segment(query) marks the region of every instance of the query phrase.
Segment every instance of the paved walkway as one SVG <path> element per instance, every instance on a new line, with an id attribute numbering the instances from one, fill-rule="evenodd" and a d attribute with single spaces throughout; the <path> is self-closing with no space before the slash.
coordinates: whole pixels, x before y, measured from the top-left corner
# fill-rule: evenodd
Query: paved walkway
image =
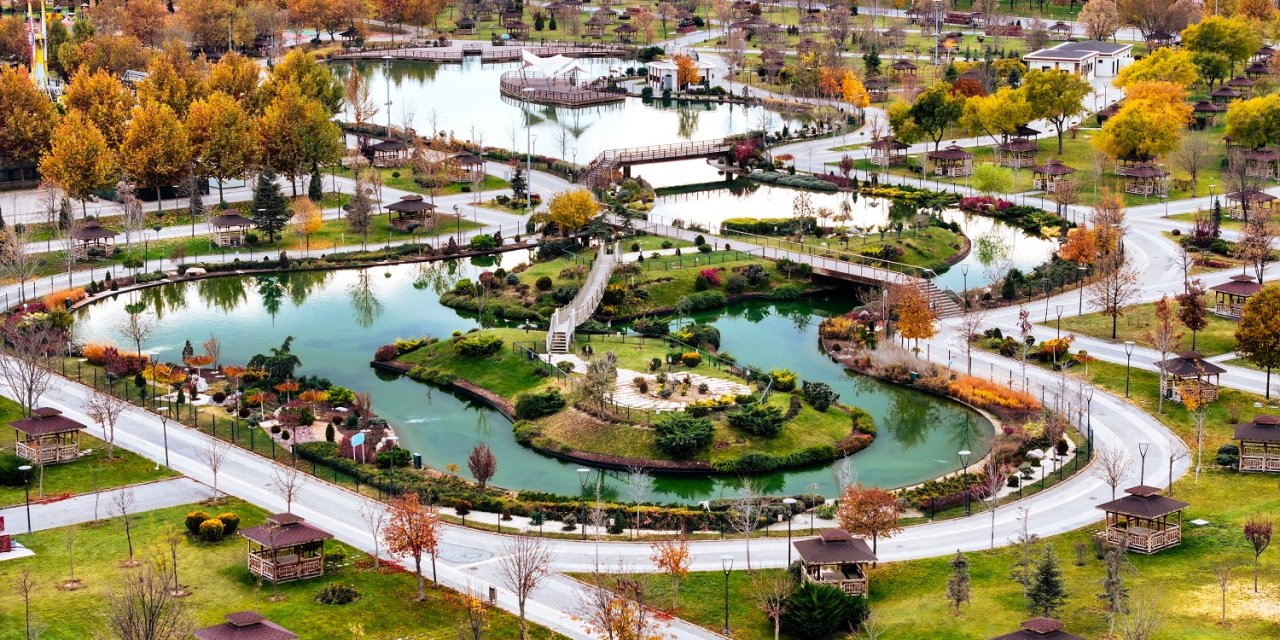
<path id="1" fill-rule="evenodd" d="M 662 412 L 682 410 L 692 402 L 713 399 L 726 395 L 733 396 L 751 393 L 750 387 L 724 378 L 701 375 L 687 370 L 669 374 L 668 379 L 678 384 L 687 383 L 690 387 L 687 395 L 675 393 L 668 398 L 663 398 L 657 393 L 663 386 L 657 382 L 657 375 L 624 368 L 618 368 L 613 399 L 614 404 L 624 407 Z M 552 363 L 569 362 L 576 373 L 586 373 L 588 362 L 575 354 L 546 354 L 542 356 Z M 644 379 L 649 386 L 648 393 L 642 393 L 634 382 L 638 378 Z M 707 392 L 703 393 L 699 390 L 702 384 L 707 384 Z"/>
<path id="2" fill-rule="evenodd" d="M 92 493 L 82 494 L 54 502 L 34 503 L 30 506 L 31 520 L 30 527 L 34 532 L 92 520 L 96 500 L 100 519 L 109 519 L 116 515 L 114 501 L 116 494 L 131 493 L 133 497 L 133 512 L 142 512 L 199 502 L 212 497 L 210 488 L 188 478 L 178 477 L 125 487 L 103 490 L 96 496 Z M 26 509 L 24 505 L 0 509 L 0 517 L 4 518 L 9 533 L 15 534 L 27 532 Z"/>

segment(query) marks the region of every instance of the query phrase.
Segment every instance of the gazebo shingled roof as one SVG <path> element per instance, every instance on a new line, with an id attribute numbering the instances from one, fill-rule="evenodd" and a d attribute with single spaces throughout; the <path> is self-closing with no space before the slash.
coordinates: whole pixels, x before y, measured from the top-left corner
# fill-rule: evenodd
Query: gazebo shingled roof
<path id="1" fill-rule="evenodd" d="M 1263 288 L 1262 284 L 1257 282 L 1253 276 L 1242 274 L 1238 274 L 1231 277 L 1229 281 L 1209 288 L 1211 291 L 1220 292 L 1232 295 L 1248 297 L 1257 293 Z"/>
<path id="2" fill-rule="evenodd" d="M 1261 203 L 1276 200 L 1276 197 L 1263 191 L 1255 189 L 1248 189 L 1243 191 L 1232 192 L 1225 195 L 1225 198 L 1230 201 L 1237 202 Z"/>
<path id="3" fill-rule="evenodd" d="M 1077 170 L 1065 164 L 1059 158 L 1052 158 L 1044 165 L 1033 166 L 1031 171 L 1052 176 L 1060 176 L 1074 174 Z"/>
<path id="4" fill-rule="evenodd" d="M 20 432 L 30 436 L 40 436 L 58 433 L 74 432 L 86 428 L 83 424 L 62 415 L 59 410 L 48 407 L 42 407 L 33 411 L 31 416 L 11 422 L 10 426 Z"/>
<path id="5" fill-rule="evenodd" d="M 298 636 L 285 628 L 268 620 L 256 611 L 243 611 L 225 615 L 225 623 L 194 630 L 192 634 L 199 640 L 295 640 Z"/>
<path id="6" fill-rule="evenodd" d="M 254 221 L 242 215 L 239 211 L 228 209 L 212 219 L 210 223 L 213 228 L 226 228 L 240 226 L 252 226 Z"/>
<path id="7" fill-rule="evenodd" d="M 1221 86 L 1208 95 L 1212 97 L 1218 97 L 1235 98 L 1240 96 L 1240 93 L 1225 86 Z"/>
<path id="8" fill-rule="evenodd" d="M 913 71 L 918 69 L 917 65 L 905 59 L 901 59 L 890 65 L 890 68 L 899 71 L 905 71 L 909 70 Z"/>
<path id="9" fill-rule="evenodd" d="M 456 162 L 463 165 L 470 165 L 485 164 L 485 161 L 481 158 L 470 152 L 460 152 L 452 156 L 451 159 Z"/>
<path id="10" fill-rule="evenodd" d="M 1163 368 L 1167 374 L 1171 374 L 1176 376 L 1219 375 L 1226 372 L 1225 369 L 1211 362 L 1205 361 L 1200 353 L 1193 351 L 1178 352 L 1177 357 L 1155 362 L 1157 368 Z"/>
<path id="11" fill-rule="evenodd" d="M 880 149 L 903 150 L 908 149 L 909 145 L 901 142 L 892 137 L 883 137 L 870 143 L 868 146 L 873 149 Z"/>
<path id="12" fill-rule="evenodd" d="M 400 197 L 402 198 L 386 207 L 388 211 L 400 213 L 419 213 L 427 211 L 432 211 L 436 208 L 435 205 L 425 202 L 421 196 L 415 195 L 408 195 Z"/>
<path id="13" fill-rule="evenodd" d="M 972 158 L 974 154 L 956 145 L 951 145 L 946 148 L 928 153 L 928 158 L 940 160 L 962 160 Z"/>
<path id="14" fill-rule="evenodd" d="M 1244 156 L 1249 160 L 1261 162 L 1272 162 L 1280 160 L 1280 152 L 1268 147 L 1261 147 L 1244 152 Z"/>
<path id="15" fill-rule="evenodd" d="M 1171 514 L 1186 508 L 1190 504 L 1160 494 L 1160 489 L 1145 485 L 1138 485 L 1124 490 L 1127 495 L 1112 501 L 1101 504 L 1096 507 L 1101 510 L 1144 519 L 1154 519 Z"/>
<path id="16" fill-rule="evenodd" d="M 258 544 L 268 548 L 283 548 L 317 542 L 333 538 L 332 534 L 307 523 L 299 516 L 289 513 L 269 515 L 265 524 L 241 530 L 240 535 Z"/>
<path id="17" fill-rule="evenodd" d="M 369 146 L 370 148 L 378 152 L 397 152 L 407 150 L 409 145 L 401 140 L 383 140 Z"/>
<path id="18" fill-rule="evenodd" d="M 78 228 L 72 231 L 72 237 L 77 240 L 86 241 L 90 241 L 99 239 L 112 238 L 119 234 L 114 231 L 104 227 L 96 221 L 91 220 L 86 222 Z"/>
<path id="19" fill-rule="evenodd" d="M 1227 81 L 1226 85 L 1230 87 L 1246 87 L 1251 88 L 1256 84 L 1254 80 L 1244 77 L 1237 76 Z"/>
<path id="20" fill-rule="evenodd" d="M 638 28 L 634 26 L 629 23 L 624 23 L 615 28 L 615 33 L 624 34 L 633 34 L 637 32 Z"/>
<path id="21" fill-rule="evenodd" d="M 1226 111 L 1227 107 L 1207 100 L 1198 100 L 1193 106 L 1193 111 L 1199 113 L 1217 113 Z"/>
<path id="22" fill-rule="evenodd" d="M 1280 442 L 1280 416 L 1261 414 L 1254 417 L 1253 421 L 1249 423 L 1239 423 L 1235 426 L 1234 439 L 1256 442 Z"/>
<path id="23" fill-rule="evenodd" d="M 844 529 L 824 529 L 815 537 L 795 541 L 793 545 L 802 560 L 807 564 L 875 563 L 878 559 L 864 539 L 851 537 Z"/>
<path id="24" fill-rule="evenodd" d="M 1018 631 L 993 638 L 993 640 L 1085 640 L 1079 636 L 1070 633 L 1063 630 L 1064 625 L 1059 621 L 1044 617 L 1037 617 L 1023 622 Z"/>

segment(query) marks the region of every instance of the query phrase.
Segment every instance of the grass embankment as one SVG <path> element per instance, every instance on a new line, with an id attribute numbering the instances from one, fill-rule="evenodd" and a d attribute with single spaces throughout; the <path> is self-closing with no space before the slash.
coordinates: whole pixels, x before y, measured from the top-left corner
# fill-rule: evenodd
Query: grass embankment
<path id="1" fill-rule="evenodd" d="M 412 167 L 381 167 L 377 169 L 380 174 L 383 187 L 403 191 L 425 195 L 429 193 L 429 189 L 415 182 Z M 453 195 L 473 191 L 475 187 L 472 183 L 452 182 L 436 191 L 437 196 Z M 479 190 L 484 191 L 500 189 L 509 187 L 509 181 L 487 174 Z M 336 173 L 343 178 L 354 178 L 354 172 L 348 167 L 344 167 Z"/>
<path id="2" fill-rule="evenodd" d="M 829 258 L 862 263 L 915 273 L 920 271 L 899 266 L 904 264 L 941 273 L 950 267 L 947 263 L 966 247 L 963 234 L 939 227 L 930 226 L 922 229 L 911 228 L 898 233 L 887 231 L 883 234 L 871 233 L 864 238 L 852 237 L 847 244 L 842 244 L 836 239 L 807 236 L 800 242 L 785 238 L 758 236 L 744 236 L 727 230 L 722 233 L 729 239 L 739 238 L 752 244 L 824 256 Z M 899 256 L 886 263 L 876 258 L 864 257 L 863 254 L 883 255 L 884 247 L 893 247 L 892 254 Z"/>
<path id="3" fill-rule="evenodd" d="M 43 491 L 41 492 L 41 470 L 37 468 L 30 472 L 30 494 L 33 501 L 67 494 L 72 495 L 92 492 L 96 489 L 101 490 L 177 476 L 174 472 L 159 467 L 153 462 L 116 446 L 113 459 L 106 459 L 106 443 L 84 432 L 80 436 L 80 448 L 92 452 L 74 462 L 45 466 L 43 470 Z M 23 486 L 0 486 L 0 506 L 22 504 L 25 498 Z M 0 398 L 0 425 L 22 418 L 20 406 L 6 398 Z M 12 441 L 7 439 L 0 444 L 0 455 L 13 454 L 15 447 Z M 15 522 L 10 528 L 16 531 L 19 527 Z"/>
<path id="4" fill-rule="evenodd" d="M 1062 317 L 1061 328 L 1064 334 L 1074 333 L 1119 343 L 1131 341 L 1146 347 L 1152 346 L 1145 336 L 1154 327 L 1154 303 L 1145 303 L 1126 308 L 1125 314 L 1117 319 L 1117 332 L 1114 340 L 1111 334 L 1112 318 L 1100 313 L 1092 313 L 1081 316 Z M 1210 313 L 1208 327 L 1196 333 L 1195 350 L 1206 356 L 1214 356 L 1234 351 L 1236 323 L 1230 320 Z M 1186 350 L 1191 348 L 1192 339 L 1191 332 L 1184 329 L 1184 337 L 1178 350 Z M 1049 323 L 1038 323 L 1045 327 L 1056 328 L 1057 320 L 1051 317 Z"/>
<path id="5" fill-rule="evenodd" d="M 369 556 L 335 541 L 325 543 L 327 555 L 342 554 L 341 565 L 327 569 L 325 576 L 278 585 L 281 598 L 275 600 L 270 583 L 259 585 L 245 567 L 246 546 L 239 538 L 227 538 L 216 544 L 183 538 L 178 551 L 179 581 L 191 594 L 180 601 L 197 626 L 220 624 L 227 613 L 251 609 L 306 638 L 397 637 L 452 638 L 464 606 L 460 595 L 442 588 L 428 588 L 426 602 L 414 602 L 415 580 L 411 573 L 369 568 Z M 75 640 L 107 635 L 108 594 L 121 588 L 121 572 L 143 570 L 120 567 L 128 553 L 122 525 L 118 519 L 96 525 L 74 525 L 75 576 L 85 583 L 82 589 L 61 592 L 56 586 L 68 578 L 67 527 L 20 536 L 18 540 L 36 552 L 35 556 L 0 564 L 0 581 L 15 586 L 22 570 L 30 570 L 36 586 L 32 595 L 32 613 L 42 638 Z M 265 512 L 252 505 L 229 498 L 218 506 L 189 505 L 137 514 L 132 530 L 136 556 L 145 559 L 169 550 L 161 539 L 168 525 L 183 529 L 183 515 L 197 509 L 212 513 L 231 511 L 241 515 L 241 528 L 262 524 Z M 0 603 L 0 637 L 22 638 L 24 623 L 22 600 L 14 589 Z M 314 599 L 323 587 L 332 584 L 348 585 L 359 591 L 360 599 L 348 605 L 322 605 Z M 492 608 L 487 638 L 518 638 L 518 620 L 509 614 Z M 533 625 L 531 635 L 537 638 L 554 637 L 549 631 Z"/>
<path id="6" fill-rule="evenodd" d="M 1215 467 L 1214 453 L 1219 445 L 1229 441 L 1233 430 L 1227 416 L 1232 405 L 1244 408 L 1264 399 L 1256 395 L 1223 388 L 1220 400 L 1211 405 L 1206 415 L 1205 469 L 1197 482 L 1193 471 L 1174 484 L 1174 497 L 1192 505 L 1183 513 L 1183 545 L 1151 556 L 1129 554 L 1130 569 L 1122 576 L 1134 599 L 1153 598 L 1164 620 L 1154 640 L 1219 640 L 1276 637 L 1280 632 L 1275 603 L 1280 591 L 1280 563 L 1269 550 L 1262 555 L 1258 594 L 1252 589 L 1252 548 L 1241 535 L 1244 519 L 1256 514 L 1274 514 L 1280 506 L 1274 477 L 1262 474 L 1245 475 Z M 871 606 L 883 640 L 912 640 L 922 637 L 979 640 L 1015 631 L 1021 621 L 1031 617 L 1020 586 L 1010 580 L 1010 571 L 1019 554 L 1015 548 L 969 553 L 972 602 L 953 616 L 944 597 L 950 572 L 948 550 L 940 547 L 938 558 L 882 564 L 870 572 Z M 1103 638 L 1111 631 L 1110 619 L 1099 598 L 1106 571 L 1095 555 L 1092 541 L 1098 525 L 1041 541 L 1053 547 L 1063 569 L 1068 596 L 1065 606 L 1054 615 L 1066 623 L 1068 631 L 1086 638 Z M 680 616 L 718 632 L 723 622 L 724 577 L 722 572 L 693 573 L 680 584 Z M 766 640 L 772 637 L 772 625 L 757 607 L 748 575 L 735 570 L 730 580 L 730 615 L 734 638 Z M 1131 402 L 1154 414 L 1159 380 L 1152 372 L 1133 370 L 1131 380 Z M 1164 414 L 1155 416 L 1189 445 L 1195 463 L 1194 425 L 1183 406 L 1166 402 Z M 1094 361 L 1089 366 L 1088 381 L 1123 396 L 1124 366 Z M 667 611 L 670 607 L 670 580 L 657 575 L 646 578 L 652 605 Z M 1227 586 L 1227 625 L 1219 625 L 1222 593 L 1211 571 L 1227 562 L 1238 565 Z M 1146 461 L 1147 481 L 1164 484 L 1168 471 L 1168 459 Z M 1084 566 L 1076 566 L 1076 544 L 1086 546 Z M 1199 517 L 1210 523 L 1200 528 L 1188 523 Z M 1032 520 L 1054 517 L 1052 513 L 1032 513 Z"/>

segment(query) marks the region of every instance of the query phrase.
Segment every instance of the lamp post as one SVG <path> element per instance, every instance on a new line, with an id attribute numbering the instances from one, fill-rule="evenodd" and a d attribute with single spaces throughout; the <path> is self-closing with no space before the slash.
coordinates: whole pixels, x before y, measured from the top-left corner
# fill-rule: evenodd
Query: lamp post
<path id="1" fill-rule="evenodd" d="M 1079 306 L 1078 313 L 1079 317 L 1083 315 L 1083 281 L 1087 267 L 1082 265 L 1077 268 L 1078 274 Z"/>
<path id="2" fill-rule="evenodd" d="M 23 465 L 17 468 L 22 473 L 25 499 L 25 503 L 27 526 L 27 533 L 32 534 L 32 526 L 30 510 L 29 489 L 29 474 L 32 469 L 31 465 Z"/>
<path id="3" fill-rule="evenodd" d="M 1132 341 L 1124 341 L 1124 347 L 1126 355 L 1126 368 L 1125 391 L 1125 397 L 1130 398 L 1130 371 L 1131 357 L 1135 347 L 1135 343 Z"/>
<path id="4" fill-rule="evenodd" d="M 455 232 L 455 242 L 461 247 L 460 228 L 460 223 L 461 217 L 459 205 L 455 204 L 452 208 L 455 214 L 456 231 Z"/>
<path id="5" fill-rule="evenodd" d="M 582 517 L 581 528 L 581 539 L 586 540 L 585 504 L 585 490 L 589 478 L 590 470 L 586 468 L 578 468 L 577 471 L 580 488 L 580 498 L 581 506 L 580 513 Z"/>
<path id="6" fill-rule="evenodd" d="M 1093 438 L 1091 423 L 1091 404 L 1095 389 L 1092 385 L 1086 387 L 1084 395 L 1086 401 L 1087 423 L 1086 423 L 1088 447 L 1088 457 L 1092 458 Z"/>
<path id="7" fill-rule="evenodd" d="M 390 78 L 391 62 L 394 58 L 390 55 L 385 55 L 381 57 L 384 62 L 384 75 L 386 95 L 386 100 L 385 104 L 387 111 L 387 138 L 390 139 L 392 137 L 391 110 L 392 105 L 390 87 Z M 432 135 L 436 133 L 433 130 Z"/>
<path id="8" fill-rule="evenodd" d="M 816 509 L 809 511 L 809 518 L 810 524 L 809 531 L 809 535 L 814 535 L 814 522 Z M 816 482 L 808 484 L 811 494 L 817 495 L 820 484 Z"/>
<path id="9" fill-rule="evenodd" d="M 792 508 L 798 501 L 793 498 L 789 497 L 783 499 L 783 503 L 787 508 L 787 546 L 788 568 L 792 561 Z"/>
<path id="10" fill-rule="evenodd" d="M 531 195 L 531 151 L 533 138 L 531 134 L 532 120 L 528 112 L 531 102 L 530 103 L 531 94 L 537 90 L 533 87 L 524 87 L 522 90 L 525 100 L 526 110 L 526 126 L 527 142 L 525 186 L 526 194 L 526 215 L 530 212 L 532 200 Z"/>
<path id="11" fill-rule="evenodd" d="M 969 265 L 967 263 L 960 265 L 960 270 L 962 274 L 963 284 L 962 294 L 964 297 L 964 304 L 966 308 L 969 306 L 969 301 L 967 293 L 967 275 L 969 271 Z"/>
<path id="12" fill-rule="evenodd" d="M 732 569 L 734 559 L 732 555 L 721 555 L 722 567 L 724 574 L 724 620 L 722 634 L 726 636 L 730 635 L 729 624 L 729 576 Z"/>
<path id="13" fill-rule="evenodd" d="M 958 454 L 961 464 L 961 482 L 963 487 L 964 480 L 963 475 L 967 473 L 968 459 L 972 452 L 969 450 L 960 450 Z M 965 507 L 966 515 L 970 515 L 971 513 L 970 495 L 967 487 L 965 487 Z"/>
<path id="14" fill-rule="evenodd" d="M 1140 485 L 1145 485 L 1145 458 L 1149 449 L 1150 443 L 1146 442 L 1141 442 L 1138 444 L 1141 462 L 1140 467 Z"/>
<path id="15" fill-rule="evenodd" d="M 1060 304 L 1055 305 L 1056 319 L 1056 337 L 1059 338 L 1061 337 L 1061 319 L 1064 310 L 1064 306 Z"/>

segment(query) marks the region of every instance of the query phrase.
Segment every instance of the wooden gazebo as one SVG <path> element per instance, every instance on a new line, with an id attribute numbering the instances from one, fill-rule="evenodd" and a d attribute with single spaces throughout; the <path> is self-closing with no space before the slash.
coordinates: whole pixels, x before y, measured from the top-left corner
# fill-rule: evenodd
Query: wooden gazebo
<path id="1" fill-rule="evenodd" d="M 1183 386 L 1194 385 L 1198 390 L 1201 402 L 1210 402 L 1217 399 L 1217 385 L 1221 374 L 1227 372 L 1224 368 L 1205 360 L 1200 353 L 1193 351 L 1179 352 L 1176 357 L 1154 363 L 1157 369 L 1165 373 L 1161 382 L 1161 394 L 1176 402 L 1183 402 Z"/>
<path id="2" fill-rule="evenodd" d="M 87 252 L 93 249 L 101 250 L 105 254 L 111 254 L 114 239 L 118 233 L 103 226 L 95 220 L 88 220 L 70 233 L 72 238 L 76 243 L 77 249 Z"/>
<path id="3" fill-rule="evenodd" d="M 1253 54 L 1252 58 L 1253 62 L 1262 63 L 1264 64 L 1272 58 L 1276 52 L 1274 48 L 1268 45 L 1264 44 Z"/>
<path id="4" fill-rule="evenodd" d="M 425 202 L 422 196 L 414 194 L 401 196 L 401 199 L 387 206 L 388 212 L 397 214 L 395 218 L 390 223 L 392 227 L 401 230 L 408 230 L 412 227 L 417 227 L 421 225 L 426 216 L 435 210 L 435 205 Z"/>
<path id="5" fill-rule="evenodd" d="M 20 457 L 38 465 L 54 464 L 74 461 L 78 459 L 80 454 L 79 433 L 86 426 L 63 415 L 55 408 L 44 407 L 35 409 L 29 417 L 11 422 L 11 427 L 15 429 L 15 454 Z"/>
<path id="6" fill-rule="evenodd" d="M 799 27 L 802 32 L 809 33 L 815 33 L 822 30 L 823 22 L 821 16 L 817 13 L 806 13 L 799 21 Z"/>
<path id="7" fill-rule="evenodd" d="M 1211 287 L 1210 291 L 1214 292 L 1216 298 L 1215 305 L 1213 310 L 1216 314 L 1234 319 L 1239 319 L 1244 306 L 1250 297 L 1259 292 L 1264 287 L 1254 277 L 1246 274 L 1238 274 L 1231 277 L 1229 281 Z"/>
<path id="8" fill-rule="evenodd" d="M 1215 125 L 1218 115 L 1226 111 L 1227 107 L 1225 105 L 1205 100 L 1199 100 L 1192 106 L 1193 116 L 1196 122 L 1197 128 L 1202 129 L 1210 128 Z"/>
<path id="9" fill-rule="evenodd" d="M 901 59 L 896 61 L 889 66 L 893 77 L 900 78 L 905 76 L 910 77 L 916 76 L 918 70 L 918 66 L 910 61 L 905 59 Z"/>
<path id="10" fill-rule="evenodd" d="M 1262 62 L 1254 62 L 1244 69 L 1247 78 L 1256 80 L 1265 76 L 1270 75 L 1270 70 L 1267 64 Z"/>
<path id="11" fill-rule="evenodd" d="M 1037 617 L 1023 622 L 1019 631 L 995 637 L 991 640 L 1084 640 L 1084 638 L 1070 633 L 1063 630 L 1064 625 L 1059 621 L 1045 617 Z"/>
<path id="12" fill-rule="evenodd" d="M 1179 545 L 1181 541 L 1181 512 L 1190 504 L 1161 495 L 1159 488 L 1143 485 L 1139 485 L 1125 489 L 1126 495 L 1118 499 L 1096 506 L 1106 513 L 1105 540 L 1131 551 L 1148 554 Z"/>
<path id="13" fill-rule="evenodd" d="M 213 218 L 210 223 L 213 230 L 215 245 L 222 247 L 238 247 L 243 245 L 248 231 L 254 225 L 252 220 L 242 215 L 239 211 L 228 209 Z"/>
<path id="14" fill-rule="evenodd" d="M 613 30 L 621 43 L 630 43 L 635 34 L 638 32 L 638 28 L 628 23 L 622 23 Z"/>
<path id="15" fill-rule="evenodd" d="M 451 156 L 449 162 L 455 182 L 471 183 L 481 179 L 485 176 L 485 161 L 475 154 L 468 152 L 461 152 Z"/>
<path id="16" fill-rule="evenodd" d="M 1280 176 L 1280 153 L 1268 147 L 1259 147 L 1241 153 L 1245 163 L 1245 170 L 1246 176 L 1267 179 L 1275 179 Z"/>
<path id="17" fill-rule="evenodd" d="M 888 97 L 888 83 L 882 76 L 872 76 L 865 79 L 864 86 L 868 93 L 870 102 L 875 103 L 879 103 L 887 101 Z"/>
<path id="18" fill-rule="evenodd" d="M 529 26 L 525 23 L 519 20 L 515 20 L 504 25 L 507 33 L 511 38 L 519 40 L 527 39 L 529 31 Z"/>
<path id="19" fill-rule="evenodd" d="M 1168 188 L 1168 172 L 1164 169 L 1148 162 L 1117 169 L 1116 173 L 1124 179 L 1124 192 L 1146 196 L 1162 196 L 1167 194 Z"/>
<path id="20" fill-rule="evenodd" d="M 256 611 L 250 610 L 227 614 L 224 623 L 196 629 L 191 634 L 198 640 L 296 640 L 297 635 L 281 626 L 268 620 Z"/>
<path id="21" fill-rule="evenodd" d="M 1059 20 L 1049 27 L 1048 30 L 1052 37 L 1056 39 L 1065 39 L 1071 36 L 1072 30 L 1072 26 Z"/>
<path id="22" fill-rule="evenodd" d="M 1239 76 L 1229 80 L 1225 83 L 1227 87 L 1238 92 L 1242 96 L 1247 97 L 1252 93 L 1255 83 L 1255 81 L 1247 77 Z"/>
<path id="23" fill-rule="evenodd" d="M 1235 426 L 1234 438 L 1239 444 L 1238 470 L 1242 472 L 1280 472 L 1280 416 L 1270 415 L 1256 415 L 1251 423 L 1240 423 Z"/>
<path id="24" fill-rule="evenodd" d="M 1000 165 L 1016 169 L 1036 165 L 1038 145 L 1034 138 L 1039 132 L 1024 125 L 1018 128 L 1014 135 L 996 144 L 993 149 L 995 160 Z"/>
<path id="25" fill-rule="evenodd" d="M 867 567 L 878 560 L 864 539 L 853 537 L 844 529 L 824 529 L 815 537 L 795 541 L 793 545 L 804 566 L 803 579 L 837 587 L 848 594 L 866 597 L 869 590 Z"/>
<path id="26" fill-rule="evenodd" d="M 454 33 L 457 35 L 474 35 L 476 32 L 477 24 L 475 20 L 469 17 L 464 16 L 455 23 L 455 28 Z"/>
<path id="27" fill-rule="evenodd" d="M 607 18 L 596 13 L 591 16 L 584 24 L 586 29 L 586 36 L 594 38 L 602 38 L 609 21 Z"/>
<path id="28" fill-rule="evenodd" d="M 1240 93 L 1225 86 L 1221 86 L 1208 94 L 1213 103 L 1226 104 L 1240 97 Z"/>
<path id="29" fill-rule="evenodd" d="M 908 145 L 890 136 L 877 139 L 869 144 L 870 154 L 869 158 L 872 164 L 880 166 L 892 166 L 906 163 Z"/>
<path id="30" fill-rule="evenodd" d="M 1276 197 L 1263 191 L 1251 188 L 1241 191 L 1232 192 L 1225 195 L 1228 205 L 1226 213 L 1228 217 L 1248 221 L 1249 215 L 1259 213 L 1270 217 Z"/>
<path id="31" fill-rule="evenodd" d="M 397 166 L 405 162 L 408 156 L 409 145 L 403 141 L 392 139 L 388 139 L 369 145 L 370 161 L 377 166 Z"/>
<path id="32" fill-rule="evenodd" d="M 946 148 L 928 153 L 927 157 L 933 164 L 933 173 L 943 176 L 954 177 L 961 177 L 971 175 L 973 168 L 973 162 L 974 154 L 956 145 L 951 145 Z"/>
<path id="33" fill-rule="evenodd" d="M 1171 46 L 1177 42 L 1178 35 L 1165 31 L 1156 31 L 1150 34 L 1147 39 L 1149 49 L 1154 50 L 1162 47 Z"/>
<path id="34" fill-rule="evenodd" d="M 1065 164 L 1057 158 L 1052 158 L 1045 164 L 1032 167 L 1033 188 L 1049 193 L 1055 192 L 1059 184 L 1072 181 L 1070 177 L 1077 170 Z"/>
<path id="35" fill-rule="evenodd" d="M 267 516 L 267 523 L 239 531 L 240 535 L 249 541 L 248 554 L 248 568 L 251 574 L 276 583 L 324 575 L 324 541 L 333 537 L 330 533 L 306 523 L 303 518 L 291 513 L 279 513 Z"/>

